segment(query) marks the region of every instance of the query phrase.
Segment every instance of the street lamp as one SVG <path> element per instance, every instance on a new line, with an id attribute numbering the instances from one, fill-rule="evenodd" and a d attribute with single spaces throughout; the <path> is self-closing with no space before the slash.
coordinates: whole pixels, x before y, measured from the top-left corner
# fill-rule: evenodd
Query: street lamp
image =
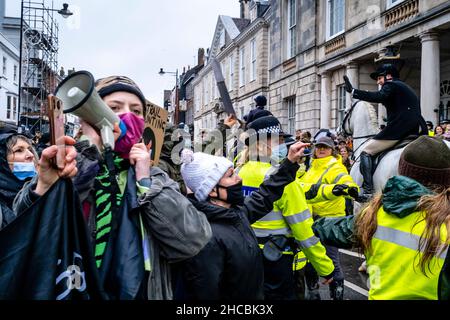
<path id="1" fill-rule="evenodd" d="M 62 9 L 45 8 L 43 2 L 41 7 L 33 7 L 33 5 L 37 5 L 40 3 L 23 0 L 21 0 L 20 32 L 19 51 L 19 84 L 18 107 L 18 129 L 20 126 L 21 116 L 21 112 L 22 80 L 22 74 L 23 44 L 24 20 L 24 9 L 31 10 L 29 9 L 39 10 L 52 11 L 56 12 L 62 16 L 62 17 L 67 18 L 73 14 L 68 8 L 70 4 L 64 3 Z M 28 6 L 25 5 L 24 2 L 28 2 Z"/>
<path id="2" fill-rule="evenodd" d="M 74 14 L 72 12 L 68 10 L 68 6 L 70 6 L 66 3 L 63 4 L 63 9 L 61 9 L 58 11 L 57 12 L 65 18 L 67 18 L 72 15 Z"/>
<path id="3" fill-rule="evenodd" d="M 175 72 L 166 71 L 165 72 L 163 68 L 160 68 L 160 71 L 157 73 L 161 76 L 163 76 L 166 74 L 170 74 L 175 76 L 176 78 L 175 97 L 175 111 L 174 124 L 177 125 L 178 125 L 179 119 L 179 85 L 178 70 L 177 68 Z"/>

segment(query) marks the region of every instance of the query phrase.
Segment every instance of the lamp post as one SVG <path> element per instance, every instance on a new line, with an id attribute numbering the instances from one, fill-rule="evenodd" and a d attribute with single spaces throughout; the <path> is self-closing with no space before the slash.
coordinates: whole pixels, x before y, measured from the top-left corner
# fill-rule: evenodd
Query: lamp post
<path id="1" fill-rule="evenodd" d="M 67 18 L 74 14 L 68 9 L 69 5 L 65 2 L 62 9 L 45 8 L 43 2 L 41 3 L 23 0 L 21 0 L 21 10 L 20 23 L 19 58 L 19 83 L 18 106 L 18 121 L 17 126 L 20 127 L 21 118 L 22 88 L 22 72 L 23 64 L 22 66 L 23 53 L 23 49 L 24 17 L 24 9 L 29 10 L 33 9 L 34 10 L 41 10 L 52 11 L 56 12 L 65 18 Z M 40 4 L 42 4 L 42 7 L 34 7 Z M 27 2 L 27 5 L 24 3 Z"/>
<path id="2" fill-rule="evenodd" d="M 175 97 L 175 109 L 174 124 L 177 125 L 178 125 L 179 119 L 179 85 L 178 70 L 177 68 L 175 72 L 170 72 L 166 71 L 165 72 L 163 68 L 160 68 L 159 75 L 162 76 L 166 74 L 170 74 L 175 76 L 176 78 Z"/>

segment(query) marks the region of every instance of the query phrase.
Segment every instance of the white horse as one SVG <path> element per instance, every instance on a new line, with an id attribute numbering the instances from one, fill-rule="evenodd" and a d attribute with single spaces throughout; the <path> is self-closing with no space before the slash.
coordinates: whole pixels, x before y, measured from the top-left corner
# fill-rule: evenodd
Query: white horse
<path id="1" fill-rule="evenodd" d="M 353 146 L 355 162 L 351 169 L 350 174 L 355 182 L 361 187 L 363 180 L 359 167 L 360 165 L 359 157 L 367 142 L 379 132 L 377 116 L 375 109 L 372 104 L 364 101 L 356 101 L 350 108 L 346 109 L 344 119 L 340 129 L 340 134 L 349 135 L 353 136 Z M 373 176 L 374 192 L 381 192 L 388 179 L 398 174 L 398 167 L 401 153 L 405 147 L 390 151 L 384 156 L 378 164 Z M 450 142 L 445 141 L 448 147 L 450 148 Z M 355 207 L 355 213 L 357 208 Z"/>

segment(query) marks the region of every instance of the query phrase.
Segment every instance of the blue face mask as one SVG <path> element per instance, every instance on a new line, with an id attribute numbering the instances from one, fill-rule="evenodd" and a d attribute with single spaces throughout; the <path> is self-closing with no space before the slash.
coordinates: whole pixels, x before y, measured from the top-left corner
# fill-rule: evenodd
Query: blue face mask
<path id="1" fill-rule="evenodd" d="M 20 180 L 22 181 L 28 178 L 33 178 L 37 173 L 35 166 L 33 162 L 14 162 L 12 171 L 15 176 Z"/>
<path id="2" fill-rule="evenodd" d="M 288 149 L 286 145 L 284 143 L 277 146 L 272 149 L 272 153 L 271 158 L 276 161 L 279 162 L 280 162 L 285 159 L 288 153 Z"/>

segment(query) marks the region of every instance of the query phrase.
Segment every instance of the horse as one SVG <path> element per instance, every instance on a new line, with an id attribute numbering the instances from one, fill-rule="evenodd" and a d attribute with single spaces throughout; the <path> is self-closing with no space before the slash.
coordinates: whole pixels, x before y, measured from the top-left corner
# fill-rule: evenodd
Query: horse
<path id="1" fill-rule="evenodd" d="M 338 134 L 345 136 L 352 136 L 353 140 L 353 155 L 354 163 L 350 171 L 350 174 L 355 182 L 361 187 L 363 179 L 359 169 L 360 165 L 359 157 L 366 144 L 380 131 L 378 127 L 378 118 L 374 106 L 367 102 L 358 100 L 343 112 L 345 115 L 341 125 L 338 130 Z M 373 175 L 374 192 L 377 193 L 382 191 L 388 179 L 398 174 L 398 167 L 401 154 L 405 147 L 389 151 L 379 162 L 377 167 Z M 360 209 L 358 205 L 355 205 L 355 214 Z M 450 142 L 445 141 L 445 142 L 450 149 Z"/>

